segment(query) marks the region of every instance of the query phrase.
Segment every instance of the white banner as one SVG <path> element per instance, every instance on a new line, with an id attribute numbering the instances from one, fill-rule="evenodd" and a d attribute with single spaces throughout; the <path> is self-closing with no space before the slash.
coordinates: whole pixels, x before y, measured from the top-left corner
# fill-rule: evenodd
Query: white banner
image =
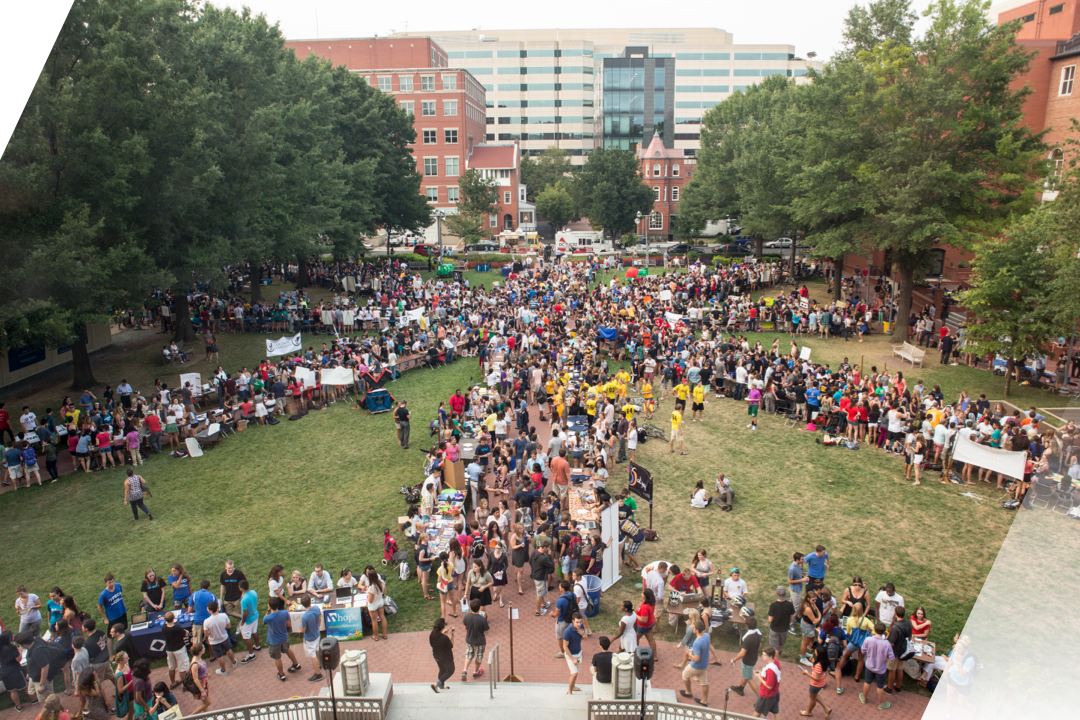
<path id="1" fill-rule="evenodd" d="M 406 311 L 404 315 L 407 324 L 414 321 L 419 322 L 424 314 L 424 307 Z"/>
<path id="2" fill-rule="evenodd" d="M 608 544 L 602 556 L 604 562 L 601 572 L 602 590 L 606 590 L 621 579 L 620 566 L 619 535 L 619 522 L 618 508 L 617 504 L 610 504 L 601 514 L 601 526 L 600 530 L 601 540 Z"/>
<path id="3" fill-rule="evenodd" d="M 805 346 L 801 348 L 800 359 L 805 361 L 810 359 L 812 349 Z"/>
<path id="4" fill-rule="evenodd" d="M 316 384 L 314 371 L 301 367 L 294 368 L 294 376 L 303 384 L 306 389 L 314 388 Z"/>
<path id="5" fill-rule="evenodd" d="M 683 319 L 682 315 L 669 312 L 665 312 L 665 318 L 669 324 L 674 325 L 678 323 Z"/>
<path id="6" fill-rule="evenodd" d="M 351 368 L 341 367 L 337 367 L 322 370 L 322 385 L 349 385 L 353 384 L 353 376 Z"/>
<path id="7" fill-rule="evenodd" d="M 667 289 L 661 290 L 658 296 L 660 300 L 664 302 L 668 301 L 672 299 L 672 291 Z"/>
<path id="8" fill-rule="evenodd" d="M 300 352 L 302 348 L 301 334 L 297 332 L 296 336 L 288 337 L 283 336 L 277 340 L 266 340 L 267 357 L 271 357 L 286 355 L 295 352 Z"/>
<path id="9" fill-rule="evenodd" d="M 970 463 L 978 467 L 991 470 L 1012 478 L 1019 479 L 1023 478 L 1027 455 L 1025 451 L 1010 451 L 981 445 L 960 435 L 956 442 L 953 457 L 954 462 Z"/>

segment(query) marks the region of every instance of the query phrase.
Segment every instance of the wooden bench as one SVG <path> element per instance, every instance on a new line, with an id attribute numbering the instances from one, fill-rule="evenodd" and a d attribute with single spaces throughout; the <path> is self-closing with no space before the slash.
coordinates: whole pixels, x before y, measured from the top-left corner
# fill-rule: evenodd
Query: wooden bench
<path id="1" fill-rule="evenodd" d="M 916 362 L 921 367 L 925 354 L 926 350 L 907 342 L 899 346 L 894 345 L 892 354 L 900 357 L 904 360 L 910 361 L 914 369 Z"/>

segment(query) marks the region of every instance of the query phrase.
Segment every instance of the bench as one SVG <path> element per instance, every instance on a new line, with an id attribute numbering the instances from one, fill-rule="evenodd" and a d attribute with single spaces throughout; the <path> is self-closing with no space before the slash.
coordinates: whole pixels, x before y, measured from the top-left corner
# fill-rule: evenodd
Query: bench
<path id="1" fill-rule="evenodd" d="M 900 357 L 904 360 L 910 361 L 914 369 L 916 362 L 921 366 L 925 355 L 926 350 L 907 342 L 900 346 L 894 345 L 892 354 Z"/>

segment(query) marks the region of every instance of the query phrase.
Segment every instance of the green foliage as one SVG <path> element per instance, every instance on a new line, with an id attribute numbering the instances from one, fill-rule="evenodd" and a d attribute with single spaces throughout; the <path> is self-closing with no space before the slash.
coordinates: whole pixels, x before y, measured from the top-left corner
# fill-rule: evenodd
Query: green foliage
<path id="1" fill-rule="evenodd" d="M 527 197 L 530 201 L 537 202 L 541 194 L 549 188 L 570 177 L 573 167 L 568 154 L 564 151 L 554 146 L 549 146 L 538 156 L 523 155 L 521 159 L 521 182 L 527 186 Z M 549 219 L 538 210 L 539 214 Z"/>
<path id="2" fill-rule="evenodd" d="M 652 210 L 655 194 L 646 184 L 640 173 L 635 153 L 622 150 L 599 148 L 590 153 L 586 163 L 576 171 L 574 184 L 578 215 L 589 218 L 594 227 L 602 227 L 608 235 L 616 237 L 633 230 L 637 224 L 636 216 L 638 212 L 645 216 Z"/>
<path id="3" fill-rule="evenodd" d="M 619 240 L 619 245 L 624 248 L 631 248 L 635 246 L 639 243 L 639 236 L 635 233 L 624 233 Z"/>
<path id="4" fill-rule="evenodd" d="M 556 228 L 560 228 L 574 217 L 574 201 L 571 195 L 564 187 L 562 181 L 549 186 L 537 196 L 536 201 L 537 215 L 551 222 Z"/>
<path id="5" fill-rule="evenodd" d="M 489 216 L 499 212 L 499 191 L 496 183 L 485 179 L 480 171 L 470 167 L 459 179 L 458 185 L 460 189 L 458 207 L 458 213 L 447 216 L 445 223 L 448 229 L 463 240 L 467 244 L 475 243 L 489 236 Z"/>

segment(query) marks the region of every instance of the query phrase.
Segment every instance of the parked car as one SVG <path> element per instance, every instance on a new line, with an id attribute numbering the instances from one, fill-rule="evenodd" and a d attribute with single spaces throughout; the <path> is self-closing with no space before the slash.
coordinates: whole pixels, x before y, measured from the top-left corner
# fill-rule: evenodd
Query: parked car
<path id="1" fill-rule="evenodd" d="M 412 250 L 412 252 L 425 257 L 439 257 L 439 245 L 432 243 L 417 243 Z"/>
<path id="2" fill-rule="evenodd" d="M 498 244 L 487 241 L 482 241 L 477 243 L 466 245 L 465 250 L 466 254 L 487 253 L 498 253 L 500 249 Z"/>
<path id="3" fill-rule="evenodd" d="M 392 247 L 398 247 L 404 244 L 403 238 L 400 236 L 390 236 L 388 240 L 388 244 Z"/>
<path id="4" fill-rule="evenodd" d="M 792 238 L 781 238 L 776 240 L 764 243 L 764 248 L 769 249 L 790 249 L 792 245 Z"/>

